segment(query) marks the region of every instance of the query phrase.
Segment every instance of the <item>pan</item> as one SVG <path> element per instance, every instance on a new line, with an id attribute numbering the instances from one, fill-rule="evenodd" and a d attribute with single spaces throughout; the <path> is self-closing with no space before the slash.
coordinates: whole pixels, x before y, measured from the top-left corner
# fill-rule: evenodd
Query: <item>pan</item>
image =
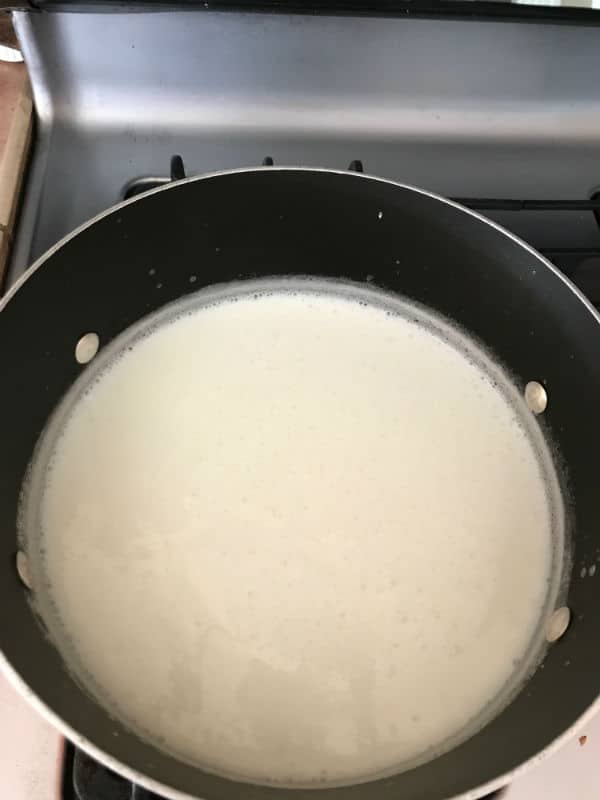
<path id="1" fill-rule="evenodd" d="M 481 797 L 509 782 L 516 773 L 559 745 L 596 707 L 600 682 L 600 649 L 597 644 L 600 593 L 589 574 L 600 553 L 597 477 L 600 448 L 600 318 L 587 301 L 554 266 L 523 242 L 490 221 L 454 203 L 424 191 L 359 174 L 311 169 L 266 168 L 222 173 L 177 182 L 122 203 L 81 227 L 46 253 L 0 303 L 0 411 L 4 424 L 0 470 L 0 541 L 3 573 L 0 582 L 0 646 L 3 670 L 22 693 L 74 743 L 111 768 L 164 797 L 251 800 L 440 800 L 453 797 Z M 162 752 L 116 721 L 73 678 L 40 625 L 16 567 L 18 506 L 21 486 L 38 438 L 57 404 L 85 368 L 74 355 L 78 341 L 92 332 L 104 348 L 128 327 L 171 302 L 214 284 L 285 275 L 318 277 L 364 283 L 429 307 L 476 338 L 509 372 L 519 391 L 534 381 L 544 388 L 548 402 L 539 424 L 560 459 L 574 571 L 563 601 L 571 624 L 562 638 L 548 648 L 543 664 L 504 710 L 472 737 L 432 761 L 384 779 L 335 788 L 289 789 L 239 782 L 211 774 Z"/>

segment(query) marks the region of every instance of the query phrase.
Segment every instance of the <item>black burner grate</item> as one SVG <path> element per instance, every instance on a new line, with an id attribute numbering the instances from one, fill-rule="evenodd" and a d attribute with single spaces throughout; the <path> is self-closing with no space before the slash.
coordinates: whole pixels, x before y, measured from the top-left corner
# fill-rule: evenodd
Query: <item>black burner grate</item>
<path id="1" fill-rule="evenodd" d="M 66 743 L 61 800 L 163 800 L 159 796 L 137 785 L 113 772 L 79 749 L 74 747 L 71 743 Z"/>

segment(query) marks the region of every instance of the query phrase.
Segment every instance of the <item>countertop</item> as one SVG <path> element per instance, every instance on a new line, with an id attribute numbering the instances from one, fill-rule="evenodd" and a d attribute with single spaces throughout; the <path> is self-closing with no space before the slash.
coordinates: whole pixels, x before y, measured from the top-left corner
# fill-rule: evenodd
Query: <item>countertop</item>
<path id="1" fill-rule="evenodd" d="M 26 68 L 23 63 L 6 63 L 0 61 L 0 293 L 4 281 L 5 271 L 15 222 L 19 196 L 26 165 L 32 127 L 32 102 L 29 81 Z"/>

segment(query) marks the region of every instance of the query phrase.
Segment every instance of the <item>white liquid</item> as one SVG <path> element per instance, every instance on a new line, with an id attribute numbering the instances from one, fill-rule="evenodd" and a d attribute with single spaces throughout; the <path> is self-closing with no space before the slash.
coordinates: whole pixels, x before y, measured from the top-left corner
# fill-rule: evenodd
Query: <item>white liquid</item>
<path id="1" fill-rule="evenodd" d="M 134 341 L 64 418 L 44 486 L 39 523 L 45 554 L 37 569 L 38 604 L 54 637 L 86 683 L 134 728 L 176 755 L 215 771 L 258 781 L 297 784 L 353 782 L 402 765 L 444 746 L 498 697 L 536 635 L 552 569 L 551 509 L 539 459 L 507 400 L 483 370 L 433 330 L 411 319 L 423 313 L 409 308 L 407 318 L 344 297 L 306 292 L 278 293 L 200 307 Z"/>

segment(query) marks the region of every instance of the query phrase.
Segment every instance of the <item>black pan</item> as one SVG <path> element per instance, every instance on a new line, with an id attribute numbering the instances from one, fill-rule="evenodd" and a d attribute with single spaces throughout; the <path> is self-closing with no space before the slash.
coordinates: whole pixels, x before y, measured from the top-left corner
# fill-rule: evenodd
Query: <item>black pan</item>
<path id="1" fill-rule="evenodd" d="M 0 416 L 4 424 L 0 465 L 0 541 L 3 572 L 0 581 L 0 644 L 7 674 L 68 737 L 116 770 L 166 796 L 246 800 L 439 800 L 459 795 L 480 796 L 509 780 L 514 770 L 560 740 L 597 699 L 600 682 L 600 591 L 594 578 L 580 579 L 581 566 L 594 564 L 600 552 L 597 478 L 600 442 L 600 319 L 590 305 L 552 265 L 516 238 L 489 221 L 446 200 L 415 189 L 351 173 L 269 168 L 221 174 L 179 182 L 117 206 L 68 237 L 36 263 L 23 283 L 0 304 Z M 574 551 L 574 575 L 567 596 L 573 622 L 564 637 L 549 649 L 544 665 L 504 711 L 472 738 L 434 761 L 394 777 L 340 789 L 286 790 L 239 783 L 209 775 L 156 750 L 116 722 L 70 678 L 57 652 L 44 637 L 15 568 L 17 503 L 24 472 L 48 416 L 82 369 L 74 357 L 75 344 L 86 332 L 96 332 L 104 346 L 135 321 L 173 300 L 212 283 L 282 274 L 311 274 L 370 283 L 430 306 L 476 336 L 510 371 L 518 387 L 537 379 L 546 387 L 549 403 L 541 424 L 560 452 L 566 476 Z"/>

